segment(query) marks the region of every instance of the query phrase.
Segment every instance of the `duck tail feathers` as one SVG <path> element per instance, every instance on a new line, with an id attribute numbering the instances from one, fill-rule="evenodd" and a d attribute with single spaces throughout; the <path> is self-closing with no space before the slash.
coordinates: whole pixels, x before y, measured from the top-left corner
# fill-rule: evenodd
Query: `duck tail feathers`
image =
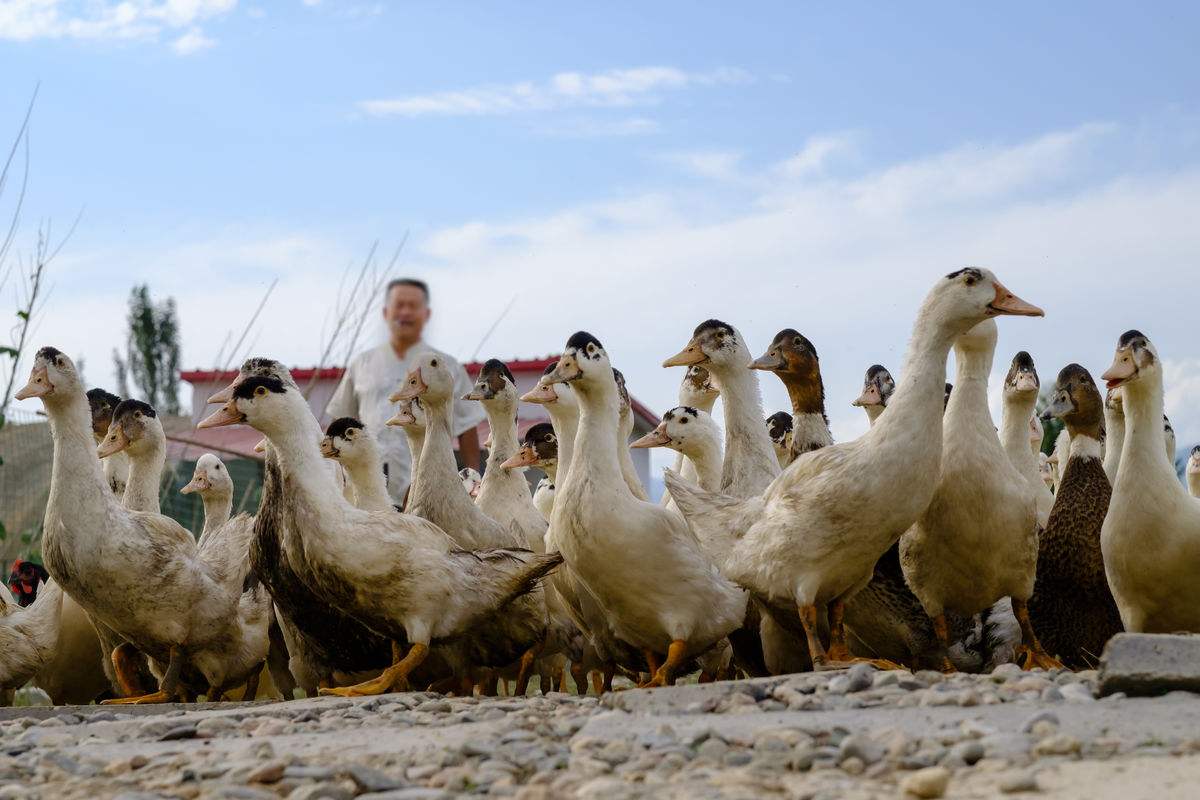
<path id="1" fill-rule="evenodd" d="M 664 472 L 665 486 L 675 501 L 688 525 L 708 552 L 726 552 L 731 544 L 744 534 L 753 518 L 753 509 L 762 503 L 756 498 L 745 500 L 716 492 L 706 492 L 688 481 L 669 467 Z"/>

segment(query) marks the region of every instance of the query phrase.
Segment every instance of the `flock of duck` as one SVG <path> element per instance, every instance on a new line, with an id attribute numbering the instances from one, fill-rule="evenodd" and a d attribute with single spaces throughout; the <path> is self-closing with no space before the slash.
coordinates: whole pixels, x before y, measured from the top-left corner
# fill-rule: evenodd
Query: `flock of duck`
<path id="1" fill-rule="evenodd" d="M 500 360 L 486 362 L 468 398 L 484 404 L 492 433 L 484 476 L 458 473 L 451 436 L 452 372 L 436 353 L 424 354 L 391 399 L 412 448 L 415 470 L 405 509 L 391 505 L 374 434 L 353 418 L 336 419 L 323 431 L 286 367 L 271 359 L 249 359 L 229 386 L 209 399 L 221 407 L 198 426 L 249 425 L 264 435 L 264 484 L 258 513 L 230 516 L 234 484 L 219 458 L 204 454 L 184 491 L 201 495 L 206 519 L 199 539 L 158 510 L 166 437 L 153 407 L 83 387 L 71 359 L 52 346 L 40 349 L 20 398 L 41 397 L 53 434 L 53 469 L 41 548 L 51 579 L 29 607 L 6 606 L 0 619 L 0 686 L 9 691 L 32 679 L 58 702 L 106 695 L 113 704 L 255 696 L 264 668 L 286 698 L 294 691 L 364 696 L 416 687 L 459 693 L 494 692 L 502 679 L 522 695 L 535 674 L 543 688 L 611 689 L 615 674 L 658 687 L 699 669 L 701 680 L 830 668 L 867 660 L 879 667 L 980 670 L 1011 660 L 1025 667 L 1093 666 L 1108 638 L 1119 631 L 1200 631 L 1200 505 L 1176 478 L 1163 423 L 1163 366 L 1151 341 L 1136 330 L 1120 336 L 1103 395 L 1086 368 L 1074 363 L 1060 370 L 1041 417 L 1066 424 L 1053 460 L 1040 464 L 1039 377 L 1029 353 L 1016 354 L 1004 382 L 1002 424 L 995 428 L 986 401 L 1000 315 L 1042 316 L 984 269 L 965 268 L 938 279 L 919 309 L 899 379 L 879 364 L 868 369 L 859 399 L 872 427 L 855 441 L 834 443 L 829 430 L 818 354 L 808 338 L 787 328 L 756 359 L 734 326 L 706 320 L 665 367 L 685 367 L 678 406 L 666 412 L 657 428 L 628 446 L 634 422 L 623 378 L 596 336 L 578 331 L 532 391 L 520 398 L 512 375 Z M 651 503 L 633 467 L 628 447 L 667 447 L 678 452 L 663 503 Z M 757 374 L 775 372 L 787 389 L 793 410 L 764 418 Z M 543 404 L 551 418 L 517 437 L 517 401 Z M 1200 491 L 1199 447 L 1188 461 L 1192 495 Z M 532 495 L 523 472 L 531 466 L 547 474 Z M 724 438 L 709 412 L 723 398 Z M 948 385 L 945 366 L 953 348 L 957 373 Z"/>

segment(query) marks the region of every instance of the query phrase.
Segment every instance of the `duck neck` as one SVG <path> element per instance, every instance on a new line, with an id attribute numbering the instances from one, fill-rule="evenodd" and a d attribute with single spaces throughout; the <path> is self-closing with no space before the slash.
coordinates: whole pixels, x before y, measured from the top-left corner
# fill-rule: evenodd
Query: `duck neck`
<path id="1" fill-rule="evenodd" d="M 1029 392 L 1028 396 L 1022 395 L 1008 396 L 1004 398 L 1001 427 L 1001 443 L 1009 459 L 1022 475 L 1031 481 L 1040 481 L 1037 458 L 1029 444 L 1030 419 L 1037 401 L 1036 393 Z"/>
<path id="2" fill-rule="evenodd" d="M 689 442 L 683 453 L 691 462 L 696 472 L 697 481 L 701 489 L 710 492 L 714 492 L 720 490 L 721 476 L 721 450 L 719 440 L 714 432 L 713 436 L 700 438 Z"/>
<path id="3" fill-rule="evenodd" d="M 129 472 L 122 503 L 130 511 L 160 513 L 160 499 L 159 492 L 165 459 L 165 442 L 152 436 L 139 441 L 134 449 L 129 449 Z"/>
<path id="4" fill-rule="evenodd" d="M 364 453 L 363 457 L 341 462 L 346 471 L 354 491 L 356 507 L 365 510 L 392 510 L 393 506 L 387 488 L 382 459 L 374 446 L 360 442 L 360 446 L 369 447 L 369 452 Z"/>
<path id="5" fill-rule="evenodd" d="M 543 471 L 549 479 L 551 484 L 553 485 L 557 483 L 557 478 L 558 470 L 557 461 L 548 463 L 541 467 Z"/>
<path id="6" fill-rule="evenodd" d="M 870 426 L 873 427 L 885 409 L 884 405 L 874 405 L 864 406 L 865 413 L 868 417 Z"/>
<path id="7" fill-rule="evenodd" d="M 722 472 L 722 486 L 729 486 L 734 470 L 739 461 L 747 465 L 752 464 L 769 474 L 777 475 L 780 471 L 772 442 L 763 421 L 761 393 L 756 373 L 743 364 L 739 367 L 718 366 L 714 363 L 708 367 L 719 386 L 724 400 L 725 444 Z M 763 490 L 763 486 L 754 490 L 755 495 Z"/>
<path id="8" fill-rule="evenodd" d="M 300 400 L 304 408 L 298 408 L 280 425 L 262 431 L 268 438 L 276 453 L 277 463 L 283 482 L 279 489 L 289 510 L 303 507 L 305 514 L 296 518 L 302 521 L 305 536 L 322 542 L 335 543 L 338 538 L 334 534 L 344 522 L 344 512 L 348 504 L 339 486 L 331 478 L 318 445 L 324 434 L 306 403 Z M 296 503 L 287 497 L 291 490 L 298 490 L 301 496 Z M 282 530 L 291 531 L 293 526 L 285 525 Z"/>
<path id="9" fill-rule="evenodd" d="M 1126 476 L 1140 479 L 1151 474 L 1157 481 L 1169 477 L 1172 482 L 1178 484 L 1178 479 L 1173 466 L 1165 456 L 1166 444 L 1163 423 L 1163 390 L 1161 374 L 1155 373 L 1123 385 L 1122 389 L 1126 428 L 1119 480 Z"/>
<path id="10" fill-rule="evenodd" d="M 1098 423 L 1094 425 L 1082 426 L 1068 426 L 1070 433 L 1069 460 L 1089 458 L 1099 460 L 1101 456 L 1100 433 L 1100 427 Z"/>
<path id="11" fill-rule="evenodd" d="M 474 507 L 473 501 L 461 488 L 462 484 L 454 454 L 450 402 L 444 401 L 426 403 L 426 429 L 419 462 L 410 496 L 410 505 L 418 515 L 423 516 L 435 507 L 462 510 L 465 515 L 467 506 Z"/>
<path id="12" fill-rule="evenodd" d="M 210 491 L 202 492 L 201 497 L 205 515 L 201 538 L 202 542 L 230 519 L 232 508 L 232 492 L 226 491 Z"/>
<path id="13" fill-rule="evenodd" d="M 501 395 L 495 401 L 484 401 L 484 408 L 487 415 L 491 434 L 491 443 L 477 503 L 487 506 L 494 498 L 497 492 L 519 494 L 529 498 L 528 485 L 524 476 L 525 469 L 504 470 L 500 465 L 516 454 L 519 448 L 515 409 L 515 402 L 510 398 Z"/>
<path id="14" fill-rule="evenodd" d="M 554 402 L 546 406 L 556 435 L 558 449 L 557 462 L 557 468 L 561 481 L 565 482 L 569 473 L 579 428 L 579 414 L 577 408 L 565 408 Z"/>
<path id="15" fill-rule="evenodd" d="M 60 564 L 57 557 L 70 542 L 57 542 L 60 536 L 92 536 L 96 528 L 96 520 L 106 518 L 120 508 L 120 504 L 105 480 L 92 435 L 90 411 L 86 397 L 82 392 L 72 395 L 53 399 L 45 404 L 53 441 L 53 461 L 47 512 L 53 511 L 61 524 L 45 525 L 43 548 L 46 564 L 51 573 L 69 585 L 73 584 L 74 570 L 68 565 Z"/>
<path id="16" fill-rule="evenodd" d="M 634 495 L 640 499 L 647 500 L 648 496 L 634 465 L 629 444 L 635 424 L 632 408 L 628 406 L 619 407 L 617 438 L 617 451 L 623 477 L 626 484 Z"/>
<path id="17" fill-rule="evenodd" d="M 619 403 L 615 381 L 601 379 L 588 386 L 578 385 L 576 390 L 580 408 L 576 446 L 585 456 L 579 464 L 572 464 L 568 475 L 564 477 L 560 490 L 573 486 L 580 481 L 584 471 L 581 467 L 586 463 L 589 477 L 607 492 L 620 492 L 625 486 L 617 450 L 619 418 Z"/>
<path id="18" fill-rule="evenodd" d="M 1105 428 L 1104 461 L 1104 469 L 1110 480 L 1114 485 L 1119 470 L 1125 437 L 1125 420 L 1123 412 L 1110 408 L 1106 405 L 1104 410 Z"/>
<path id="19" fill-rule="evenodd" d="M 895 441 L 899 447 L 909 447 L 914 434 L 919 431 L 919 447 L 930 448 L 926 454 L 931 457 L 932 468 L 935 472 L 941 457 L 943 414 L 945 391 L 946 361 L 955 336 L 931 318 L 928 310 L 922 309 L 916 320 L 897 386 L 888 403 L 888 413 L 880 415 L 868 434 L 878 443 Z"/>
<path id="20" fill-rule="evenodd" d="M 1200 498 L 1200 470 L 1189 470 L 1186 475 L 1189 492 L 1193 497 Z"/>

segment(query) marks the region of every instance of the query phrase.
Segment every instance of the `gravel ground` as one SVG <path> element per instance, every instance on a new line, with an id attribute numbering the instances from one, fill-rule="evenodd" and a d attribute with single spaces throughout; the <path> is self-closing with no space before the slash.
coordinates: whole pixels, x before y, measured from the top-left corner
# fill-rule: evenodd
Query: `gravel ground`
<path id="1" fill-rule="evenodd" d="M 791 798 L 1078 797 L 1090 799 L 1185 796 L 1200 777 L 1200 695 L 1178 692 L 1152 699 L 1094 697 L 1095 673 L 1023 673 L 1009 665 L 988 676 L 876 671 L 863 664 L 848 671 L 612 693 L 601 698 L 553 694 L 523 698 L 448 698 L 424 692 L 357 699 L 323 698 L 277 703 L 128 707 L 37 707 L 0 709 L 0 800 L 200 798 L 422 800 L 471 794 L 523 798 Z"/>

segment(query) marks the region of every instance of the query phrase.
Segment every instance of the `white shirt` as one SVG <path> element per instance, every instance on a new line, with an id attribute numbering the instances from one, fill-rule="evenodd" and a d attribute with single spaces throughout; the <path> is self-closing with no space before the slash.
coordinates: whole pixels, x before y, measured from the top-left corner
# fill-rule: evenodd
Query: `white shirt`
<path id="1" fill-rule="evenodd" d="M 432 352 L 443 358 L 455 378 L 452 411 L 452 435 L 458 436 L 479 424 L 486 416 L 481 403 L 458 399 L 472 390 L 473 383 L 462 366 L 450 356 L 422 342 L 415 343 L 401 360 L 388 342 L 361 353 L 352 359 L 326 410 L 330 419 L 351 416 L 361 421 L 377 440 L 387 468 L 387 486 L 389 495 L 397 505 L 401 503 L 411 481 L 412 461 L 406 436 L 401 427 L 385 425 L 386 420 L 395 414 L 396 406 L 387 398 L 397 390 L 414 365 L 417 356 Z"/>

